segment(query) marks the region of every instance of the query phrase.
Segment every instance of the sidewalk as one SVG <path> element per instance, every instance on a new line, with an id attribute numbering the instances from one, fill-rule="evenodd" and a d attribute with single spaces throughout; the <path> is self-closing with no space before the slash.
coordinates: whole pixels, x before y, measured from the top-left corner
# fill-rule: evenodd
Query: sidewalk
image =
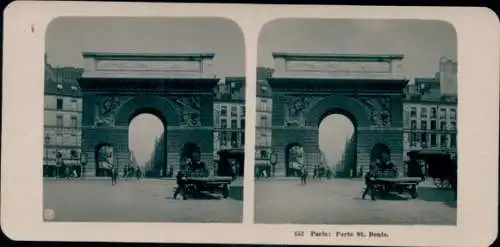
<path id="1" fill-rule="evenodd" d="M 43 177 L 44 180 L 49 180 L 47 181 L 54 180 L 62 180 L 60 181 L 67 180 L 69 181 L 74 180 L 76 181 L 81 180 L 111 180 L 111 178 L 109 177 L 89 177 L 69 178 L 70 179 L 63 178 L 47 177 Z M 127 179 L 125 178 L 118 178 L 118 181 L 137 181 L 141 180 L 152 181 L 175 181 L 176 179 L 175 177 L 171 177 L 153 178 L 142 178 L 138 180 L 135 177 Z M 243 177 L 238 177 L 233 181 L 243 181 Z"/>

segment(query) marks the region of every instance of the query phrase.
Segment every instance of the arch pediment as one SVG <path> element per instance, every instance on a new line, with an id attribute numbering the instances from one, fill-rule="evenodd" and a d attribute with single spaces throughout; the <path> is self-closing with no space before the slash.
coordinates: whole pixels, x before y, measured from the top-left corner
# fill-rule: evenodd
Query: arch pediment
<path id="1" fill-rule="evenodd" d="M 119 126 L 128 126 L 131 120 L 136 116 L 143 113 L 149 113 L 155 115 L 167 126 L 180 126 L 180 114 L 176 110 L 172 102 L 166 97 L 151 95 L 144 95 L 142 96 L 136 96 L 131 98 L 122 105 L 117 111 L 115 118 L 115 124 Z"/>
<path id="2" fill-rule="evenodd" d="M 306 126 L 318 127 L 320 123 L 326 115 L 336 113 L 343 114 L 350 118 L 357 127 L 366 127 L 371 125 L 370 117 L 369 113 L 362 103 L 358 100 L 354 98 L 346 96 L 338 95 L 330 95 L 320 100 L 313 105 L 311 107 L 309 111 L 305 113 L 305 122 Z"/>

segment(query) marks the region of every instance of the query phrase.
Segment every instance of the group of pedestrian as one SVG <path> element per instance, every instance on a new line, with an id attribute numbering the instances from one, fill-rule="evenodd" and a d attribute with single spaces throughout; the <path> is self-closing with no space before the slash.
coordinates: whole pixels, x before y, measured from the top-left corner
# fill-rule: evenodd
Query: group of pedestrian
<path id="1" fill-rule="evenodd" d="M 69 179 L 72 178 L 77 178 L 80 176 L 78 172 L 77 171 L 77 167 L 69 165 L 66 165 L 62 160 L 61 162 L 56 168 L 56 177 Z"/>
<path id="2" fill-rule="evenodd" d="M 142 176 L 142 170 L 138 167 L 128 166 L 130 167 L 125 167 L 123 171 L 123 178 L 129 179 L 135 176 L 138 181 Z"/>

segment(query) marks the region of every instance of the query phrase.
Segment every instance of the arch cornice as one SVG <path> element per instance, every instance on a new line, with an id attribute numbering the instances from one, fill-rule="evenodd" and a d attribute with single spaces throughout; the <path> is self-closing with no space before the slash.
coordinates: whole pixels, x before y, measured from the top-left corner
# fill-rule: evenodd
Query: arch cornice
<path id="1" fill-rule="evenodd" d="M 170 126 L 180 126 L 180 116 L 173 105 L 173 103 L 166 97 L 159 96 L 155 95 L 148 95 L 146 96 L 137 96 L 133 97 L 127 101 L 120 107 L 115 116 L 115 124 L 118 126 L 128 126 L 131 120 L 136 116 L 143 113 L 148 113 L 156 115 L 164 123 L 165 127 Z"/>
<path id="2" fill-rule="evenodd" d="M 338 95 L 331 95 L 322 99 L 313 105 L 311 106 L 310 110 L 306 112 L 305 117 L 306 126 L 319 127 L 320 122 L 324 119 L 325 114 L 334 113 L 345 113 L 351 116 L 347 116 L 355 119 L 351 119 L 356 127 L 366 127 L 371 125 L 370 116 L 367 110 L 362 103 L 358 100 L 354 98 L 346 96 Z"/>

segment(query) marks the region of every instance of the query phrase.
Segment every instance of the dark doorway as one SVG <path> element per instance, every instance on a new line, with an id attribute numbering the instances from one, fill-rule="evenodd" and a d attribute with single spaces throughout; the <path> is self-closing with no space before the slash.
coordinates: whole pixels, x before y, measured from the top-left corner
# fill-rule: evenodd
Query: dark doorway
<path id="1" fill-rule="evenodd" d="M 193 160 L 193 153 L 196 153 L 201 154 L 201 150 L 199 146 L 192 142 L 187 142 L 183 147 L 181 151 L 180 160 L 180 169 L 183 170 L 187 169 L 187 163 L 188 159 Z"/>
<path id="2" fill-rule="evenodd" d="M 383 162 L 386 162 L 390 160 L 391 159 L 390 157 L 391 153 L 389 148 L 386 144 L 380 143 L 376 143 L 372 149 L 371 152 L 370 157 L 370 161 L 372 162 L 377 159 Z"/>

